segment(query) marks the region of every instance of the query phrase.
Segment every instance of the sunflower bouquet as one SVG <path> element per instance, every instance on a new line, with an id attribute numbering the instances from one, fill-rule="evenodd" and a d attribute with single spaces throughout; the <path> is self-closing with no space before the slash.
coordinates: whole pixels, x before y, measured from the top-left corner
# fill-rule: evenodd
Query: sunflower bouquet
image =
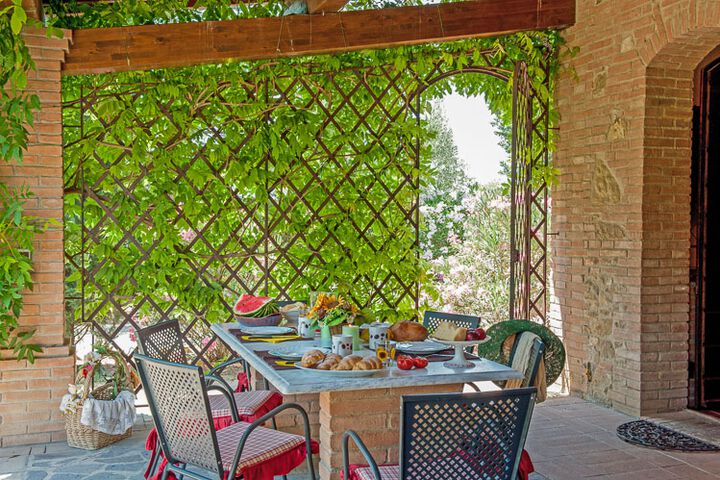
<path id="1" fill-rule="evenodd" d="M 333 327 L 345 324 L 352 324 L 360 313 L 359 309 L 345 298 L 338 295 L 324 293 L 320 293 L 317 298 L 316 302 L 308 313 L 308 318 L 313 322 L 311 327 L 324 326 Z"/>

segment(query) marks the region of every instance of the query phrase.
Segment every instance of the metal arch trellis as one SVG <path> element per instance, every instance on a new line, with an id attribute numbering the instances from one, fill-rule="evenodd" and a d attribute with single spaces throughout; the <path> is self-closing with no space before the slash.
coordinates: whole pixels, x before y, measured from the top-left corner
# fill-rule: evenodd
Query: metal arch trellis
<path id="1" fill-rule="evenodd" d="M 215 338 L 209 328 L 210 322 L 232 319 L 231 298 L 221 295 L 212 299 L 224 313 L 211 319 L 209 308 L 200 301 L 189 306 L 177 297 L 156 295 L 146 289 L 144 267 L 166 248 L 169 232 L 180 229 L 193 232 L 181 247 L 174 243 L 169 251 L 178 253 L 184 271 L 195 278 L 198 291 L 216 289 L 276 295 L 281 298 L 300 298 L 308 289 L 322 288 L 329 279 L 327 266 L 356 260 L 358 256 L 397 251 L 395 262 L 413 262 L 419 236 L 419 138 L 396 138 L 393 126 L 396 122 L 419 118 L 420 96 L 428 86 L 451 75 L 480 72 L 507 81 L 512 73 L 499 67 L 504 60 L 488 51 L 481 52 L 478 61 L 459 70 L 447 67 L 440 59 L 423 78 L 409 68 L 401 71 L 387 65 L 314 73 L 307 77 L 284 77 L 256 84 L 220 82 L 216 93 L 224 111 L 199 108 L 191 119 L 202 132 L 201 140 L 189 141 L 175 122 L 173 101 L 144 106 L 156 115 L 141 126 L 162 139 L 156 146 L 163 150 L 181 149 L 187 157 L 178 164 L 157 159 L 133 165 L 134 139 L 112 132 L 123 110 L 110 114 L 101 107 L 109 102 L 135 109 L 143 104 L 146 85 L 115 85 L 103 81 L 64 102 L 67 297 L 96 335 L 129 355 L 130 351 L 117 341 L 122 332 L 143 327 L 142 312 L 151 312 L 149 321 L 172 317 L 180 319 L 192 362 L 210 364 L 209 352 Z M 362 306 L 371 304 L 383 309 L 418 306 L 419 292 L 415 277 L 399 275 L 390 267 L 371 272 L 357 270 L 349 280 L 356 286 L 353 300 Z M 263 122 L 271 122 L 283 115 L 304 115 L 319 121 L 311 148 L 299 150 L 292 162 L 269 153 L 252 158 L 246 154 L 263 136 Z M 167 213 L 168 225 L 157 225 L 152 204 L 147 203 L 147 190 L 165 174 L 173 185 L 185 185 L 195 198 L 177 198 L 166 192 L 164 198 L 173 210 Z M 545 251 L 526 256 L 534 261 L 527 267 L 539 280 L 528 289 L 527 305 L 536 318 L 545 320 Z M 543 185 L 530 196 L 537 221 L 525 224 L 533 248 L 544 248 L 546 191 Z M 236 186 L 232 163 L 216 159 L 216 150 L 227 150 L 228 157 L 249 164 L 259 177 L 256 192 Z M 259 98 L 267 108 L 262 118 L 239 118 L 229 104 L 257 102 Z M 546 146 L 533 161 L 546 161 L 547 105 L 540 105 L 544 115 L 534 121 L 532 133 Z M 96 135 L 97 142 L 93 152 L 79 149 L 86 135 Z M 296 140 L 289 128 L 273 141 L 289 145 Z M 231 127 L 214 124 L 213 120 L 224 115 L 232 118 Z M 140 213 L 132 218 L 121 213 L 128 204 Z M 313 76 L 323 76 L 326 88 L 318 88 Z M 129 268 L 117 259 L 120 254 L 132 259 Z M 354 198 L 352 208 L 343 199 Z M 125 273 L 109 278 L 111 271 Z M 343 239 L 353 237 L 353 246 Z"/>
<path id="2" fill-rule="evenodd" d="M 532 178 L 539 167 L 547 167 L 549 163 L 549 105 L 547 100 L 543 100 L 530 80 L 526 65 L 523 61 L 516 62 L 514 70 L 510 71 L 501 67 L 504 59 L 500 56 L 495 62 L 491 51 L 485 51 L 479 56 L 484 60 L 482 65 L 470 65 L 461 69 L 447 68 L 444 62 L 438 62 L 427 76 L 419 80 L 414 112 L 419 120 L 421 113 L 420 98 L 425 90 L 444 79 L 463 74 L 480 74 L 489 75 L 506 82 L 512 81 L 513 91 L 511 174 L 510 183 L 511 223 L 510 294 L 509 315 L 510 319 L 529 319 L 547 325 L 547 243 L 548 187 L 544 180 Z M 545 85 L 549 92 L 549 78 L 548 59 L 552 52 L 545 52 Z"/>
<path id="3" fill-rule="evenodd" d="M 517 62 L 513 75 L 513 104 L 511 182 L 511 231 L 510 296 L 509 314 L 511 319 L 531 319 L 547 325 L 547 244 L 548 186 L 544 179 L 535 179 L 534 174 L 539 167 L 547 167 L 549 162 L 549 104 L 541 100 L 528 75 L 527 66 L 524 62 Z M 545 64 L 545 80 L 549 83 L 549 71 Z"/>

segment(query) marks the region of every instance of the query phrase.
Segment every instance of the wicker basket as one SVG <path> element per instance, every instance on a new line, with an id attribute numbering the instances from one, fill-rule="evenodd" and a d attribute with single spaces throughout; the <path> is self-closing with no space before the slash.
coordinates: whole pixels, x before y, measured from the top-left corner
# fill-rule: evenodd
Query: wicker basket
<path id="1" fill-rule="evenodd" d="M 109 382 L 91 391 L 89 385 L 89 380 L 83 390 L 80 402 L 74 412 L 65 414 L 65 426 L 68 446 L 88 450 L 96 450 L 130 437 L 132 433 L 132 427 L 128 428 L 124 433 L 116 435 L 109 434 L 95 430 L 81 423 L 83 404 L 90 394 L 97 400 L 114 400 L 114 382 Z M 129 383 L 128 387 L 133 387 L 137 377 L 124 360 L 117 353 L 107 356 L 115 360 L 116 368 L 124 370 L 125 376 Z M 81 383 L 83 377 L 81 371 L 76 378 L 76 384 Z"/>
<path id="2" fill-rule="evenodd" d="M 65 426 L 67 437 L 67 442 L 69 446 L 88 450 L 94 450 L 102 448 L 124 439 L 129 438 L 132 434 L 132 427 L 128 429 L 125 433 L 117 435 L 112 435 L 101 432 L 82 424 L 80 420 L 82 415 L 82 406 L 79 406 L 74 413 L 65 414 Z M 92 391 L 93 398 L 100 400 L 113 400 L 113 383 L 108 383 Z"/>

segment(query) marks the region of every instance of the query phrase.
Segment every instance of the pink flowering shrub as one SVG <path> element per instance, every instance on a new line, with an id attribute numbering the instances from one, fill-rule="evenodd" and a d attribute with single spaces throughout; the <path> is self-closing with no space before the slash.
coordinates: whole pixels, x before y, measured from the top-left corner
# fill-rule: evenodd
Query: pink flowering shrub
<path id="1" fill-rule="evenodd" d="M 475 186 L 463 200 L 462 208 L 465 213 L 463 220 L 463 231 L 459 233 L 451 229 L 446 236 L 444 247 L 429 249 L 424 245 L 424 258 L 430 262 L 432 274 L 423 291 L 422 301 L 427 308 L 444 311 L 479 315 L 485 325 L 508 319 L 509 306 L 510 204 L 499 183 Z M 424 217 L 425 222 L 443 220 Z M 435 231 L 440 229 L 428 227 Z"/>

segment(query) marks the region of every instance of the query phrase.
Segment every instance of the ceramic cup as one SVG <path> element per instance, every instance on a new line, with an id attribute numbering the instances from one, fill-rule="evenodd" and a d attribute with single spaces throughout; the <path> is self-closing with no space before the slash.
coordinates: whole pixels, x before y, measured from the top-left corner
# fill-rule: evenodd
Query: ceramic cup
<path id="1" fill-rule="evenodd" d="M 352 343 L 353 339 L 352 335 L 333 335 L 332 340 L 332 352 L 343 357 L 350 356 L 353 352 L 352 347 Z"/>
<path id="2" fill-rule="evenodd" d="M 372 350 L 376 350 L 377 346 L 384 346 L 388 338 L 389 324 L 374 324 L 369 327 L 369 348 Z"/>
<path id="3" fill-rule="evenodd" d="M 299 335 L 304 338 L 314 338 L 314 331 L 310 328 L 311 322 L 308 318 L 304 316 L 300 316 L 298 319 L 298 323 L 297 330 Z"/>

